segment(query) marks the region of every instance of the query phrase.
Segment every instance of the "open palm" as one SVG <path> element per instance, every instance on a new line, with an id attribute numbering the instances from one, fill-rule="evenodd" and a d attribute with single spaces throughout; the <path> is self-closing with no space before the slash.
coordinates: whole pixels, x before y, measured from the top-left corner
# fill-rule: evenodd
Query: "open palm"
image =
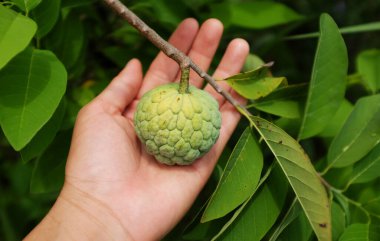
<path id="1" fill-rule="evenodd" d="M 159 53 L 143 79 L 141 65 L 138 60 L 131 60 L 123 70 L 99 96 L 81 110 L 76 123 L 66 170 L 64 192 L 68 193 L 74 189 L 85 196 L 98 202 L 124 227 L 135 240 L 157 240 L 174 227 L 190 207 L 209 177 L 224 147 L 235 127 L 240 117 L 238 112 L 209 86 L 205 88 L 219 101 L 222 118 L 222 124 L 220 136 L 217 142 L 210 152 L 190 166 L 165 166 L 155 161 L 153 157 L 146 153 L 135 133 L 133 126 L 133 115 L 138 101 L 144 93 L 159 85 L 179 80 L 179 68 L 177 63 L 167 57 L 163 53 Z M 191 59 L 203 69 L 207 70 L 213 57 L 220 40 L 223 28 L 220 22 L 214 19 L 207 20 L 200 28 L 194 19 L 187 19 L 181 23 L 169 40 L 172 44 L 189 55 Z M 229 45 L 214 75 L 219 79 L 239 72 L 249 51 L 247 43 L 240 39 L 235 39 Z M 198 87 L 202 87 L 202 79 L 192 72 L 190 83 Z M 223 88 L 231 91 L 235 98 L 240 98 L 222 83 Z"/>

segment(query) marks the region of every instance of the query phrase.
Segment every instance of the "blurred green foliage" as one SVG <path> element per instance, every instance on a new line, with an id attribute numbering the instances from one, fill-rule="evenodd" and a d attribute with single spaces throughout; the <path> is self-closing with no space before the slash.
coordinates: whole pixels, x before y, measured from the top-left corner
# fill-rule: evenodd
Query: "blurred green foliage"
<path id="1" fill-rule="evenodd" d="M 35 141 L 40 145 L 37 154 L 24 149 L 20 153 L 14 151 L 0 130 L 0 240 L 8 241 L 19 240 L 27 234 L 42 218 L 54 202 L 63 179 L 63 170 L 71 133 L 78 110 L 98 94 L 131 57 L 141 59 L 145 71 L 158 52 L 156 48 L 127 23 L 108 9 L 100 0 L 50 0 L 34 1 L 37 5 L 22 6 L 23 1 L 0 1 L 0 5 L 4 6 L 29 17 L 37 23 L 38 29 L 30 44 L 39 49 L 45 49 L 54 52 L 67 70 L 68 77 L 66 93 L 59 107 L 51 120 L 44 127 L 49 129 L 53 136 L 46 135 Z M 380 4 L 378 0 L 355 1 L 289 0 L 279 1 L 269 0 L 255 1 L 233 0 L 181 0 L 177 1 L 163 0 L 127 0 L 123 2 L 166 40 L 183 19 L 190 17 L 196 18 L 200 23 L 211 17 L 219 18 L 225 24 L 225 30 L 221 44 L 211 67 L 210 72 L 215 68 L 230 40 L 237 37 L 246 39 L 250 43 L 252 53 L 261 57 L 265 62 L 274 61 L 275 65 L 271 70 L 274 76 L 286 76 L 289 83 L 294 84 L 309 82 L 313 64 L 317 38 L 306 38 L 295 40 L 286 40 L 287 36 L 317 32 L 319 15 L 324 12 L 329 13 L 340 27 L 380 21 Z M 364 95 L 378 93 L 380 86 L 374 84 L 374 70 L 380 68 L 379 64 L 371 67 L 373 59 L 379 59 L 379 48 L 380 33 L 375 31 L 344 35 L 349 57 L 349 74 L 346 98 L 353 103 Z M 179 234 L 189 222 L 189 217 L 198 210 L 213 191 L 220 177 L 220 172 L 248 122 L 243 119 L 227 146 L 218 167 L 189 214 L 165 240 L 181 240 Z M 306 140 L 301 143 L 313 161 L 320 160 L 316 165 L 324 166 L 326 160 L 321 159 L 327 152 L 328 145 L 337 133 L 330 134 L 336 127 L 332 127 L 322 137 Z M 359 182 L 348 188 L 348 194 L 355 200 L 363 201 L 365 208 L 378 215 L 375 219 L 379 223 L 379 193 L 371 188 L 363 188 Z M 340 237 L 347 220 L 339 219 L 343 212 L 349 212 L 340 208 L 346 205 L 355 220 L 360 220 L 364 214 L 361 207 L 336 194 L 338 206 L 334 201 L 333 212 L 338 229 L 333 231 L 334 237 Z M 305 216 L 299 213 L 294 217 L 294 221 L 279 237 L 283 240 L 310 240 L 311 228 L 305 222 Z M 199 226 L 183 238 L 191 240 L 207 240 L 218 232 L 228 217 L 207 224 L 212 227 Z M 275 117 L 270 110 L 266 111 L 264 106 L 253 111 L 263 110 L 261 115 L 274 121 L 288 132 L 296 136 L 299 124 L 297 120 Z M 327 180 L 339 186 L 339 181 L 346 183 L 347 179 L 344 174 L 351 175 L 352 168 L 335 171 L 340 173 L 340 179 L 335 177 L 334 170 L 326 175 Z M 291 238 L 301 225 L 305 226 L 301 236 Z M 343 236 L 348 237 L 353 230 L 362 228 L 353 225 Z M 269 183 L 260 192 L 273 192 Z M 361 76 L 362 72 L 371 77 L 362 83 Z M 342 110 L 342 116 L 347 117 L 351 109 L 348 102 L 348 111 Z M 296 105 L 291 117 L 301 115 Z M 271 231 L 265 230 L 262 236 L 269 240 Z M 378 186 L 379 178 L 372 180 L 369 186 Z M 60 156 L 59 160 L 53 157 L 58 148 Z M 252 103 L 253 107 L 260 106 L 260 101 Z M 266 149 L 265 158 L 271 157 Z M 284 203 L 290 204 L 289 197 Z"/>

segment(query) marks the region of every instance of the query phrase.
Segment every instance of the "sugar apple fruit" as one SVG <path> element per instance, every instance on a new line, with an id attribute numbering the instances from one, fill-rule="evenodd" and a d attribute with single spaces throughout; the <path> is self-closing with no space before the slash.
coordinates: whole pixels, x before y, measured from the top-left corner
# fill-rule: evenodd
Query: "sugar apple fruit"
<path id="1" fill-rule="evenodd" d="M 147 152 L 155 156 L 156 160 L 167 165 L 188 165 L 209 151 L 219 137 L 219 132 L 221 125 L 221 116 L 218 103 L 210 94 L 193 86 L 189 87 L 188 92 L 181 94 L 179 91 L 179 84 L 175 83 L 172 83 L 160 86 L 146 93 L 139 102 L 134 117 L 134 121 L 135 129 L 139 138 L 146 148 Z"/>

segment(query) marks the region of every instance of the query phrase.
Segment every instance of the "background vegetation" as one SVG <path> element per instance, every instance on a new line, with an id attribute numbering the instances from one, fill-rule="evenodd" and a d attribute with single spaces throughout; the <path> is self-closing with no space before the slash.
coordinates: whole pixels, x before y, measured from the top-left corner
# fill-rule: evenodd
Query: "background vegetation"
<path id="1" fill-rule="evenodd" d="M 380 2 L 376 0 L 357 1 L 287 0 L 282 1 L 204 0 L 160 0 L 123 1 L 124 3 L 166 39 L 181 20 L 192 16 L 201 22 L 210 17 L 220 18 L 225 26 L 225 33 L 212 68 L 216 66 L 229 41 L 237 36 L 250 42 L 252 55 L 247 61 L 246 70 L 258 67 L 257 55 L 265 62 L 276 61 L 271 70 L 273 76 L 286 76 L 272 86 L 266 97 L 251 98 L 250 109 L 255 114 L 275 123 L 300 142 L 318 172 L 322 175 L 331 198 L 332 212 L 332 240 L 341 240 L 356 237 L 360 240 L 380 240 L 379 228 L 380 220 L 380 144 L 380 74 L 380 33 Z M 142 61 L 145 69 L 159 51 L 131 27 L 112 12 L 99 0 L 12 0 L 0 2 L 0 125 L 0 240 L 20 240 L 41 220 L 53 203 L 63 182 L 63 172 L 73 126 L 78 110 L 100 92 L 129 59 L 136 57 Z M 257 133 L 252 135 L 246 128 L 250 123 L 243 118 L 226 148 L 211 179 L 186 217 L 164 240 L 210 240 L 217 235 L 219 240 L 315 240 L 316 236 L 301 206 L 270 151 Z M 320 31 L 331 32 L 337 38 L 324 40 L 324 45 L 320 42 L 320 57 L 315 57 L 319 35 L 298 35 Z M 313 99 L 316 106 L 329 106 L 331 115 L 311 116 L 304 106 L 312 106 Z M 246 164 L 251 166 L 246 174 L 247 182 L 234 183 L 241 174 L 232 167 L 235 162 L 240 168 Z M 342 83 L 341 88 L 317 81 L 316 72 L 321 71 L 331 77 L 329 83 Z M 24 77 L 30 73 L 35 89 L 45 89 L 44 93 L 29 92 Z M 334 28 L 334 20 L 342 30 L 348 58 L 340 51 L 344 46 Z M 306 118 L 323 119 L 321 124 L 309 129 Z M 333 65 L 323 65 L 333 59 L 341 60 L 343 74 Z M 24 93 L 29 93 L 34 105 L 23 104 Z M 223 213 L 215 211 L 225 204 L 234 202 Z M 20 119 L 20 108 L 31 114 Z M 230 175 L 232 182 L 224 186 L 226 175 Z M 241 200 L 227 198 L 241 193 Z M 348 60 L 348 73 L 344 71 L 344 60 Z M 212 194 L 213 199 L 206 208 L 205 203 Z M 334 94 L 330 99 L 326 99 L 331 90 Z M 321 13 L 328 13 L 332 19 L 325 15 L 320 19 Z M 318 198 L 309 193 L 308 199 Z M 333 79 L 343 75 L 342 80 Z M 249 159 L 253 155 L 261 158 Z M 323 99 L 318 100 L 312 94 Z"/>

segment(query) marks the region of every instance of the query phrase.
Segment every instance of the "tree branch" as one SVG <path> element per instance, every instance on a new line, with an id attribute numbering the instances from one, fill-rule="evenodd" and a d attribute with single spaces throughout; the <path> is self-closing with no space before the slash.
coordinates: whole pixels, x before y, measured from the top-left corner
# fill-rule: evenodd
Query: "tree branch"
<path id="1" fill-rule="evenodd" d="M 228 101 L 240 112 L 246 116 L 250 116 L 252 114 L 226 91 L 218 85 L 216 81 L 213 77 L 209 75 L 193 62 L 189 57 L 172 45 L 165 40 L 122 3 L 118 0 L 104 0 L 105 3 L 120 16 L 126 20 L 134 27 L 145 37 L 150 41 L 164 53 L 169 57 L 176 61 L 179 65 L 182 71 L 189 67 L 193 69 L 200 77 L 205 79 L 212 87 Z"/>
<path id="2" fill-rule="evenodd" d="M 146 38 L 169 57 L 176 61 L 181 67 L 186 67 L 190 66 L 191 59 L 175 47 L 170 44 L 165 40 L 130 10 L 122 3 L 118 0 L 104 0 L 105 3 L 120 16 L 126 20 L 131 25 L 135 28 Z"/>

